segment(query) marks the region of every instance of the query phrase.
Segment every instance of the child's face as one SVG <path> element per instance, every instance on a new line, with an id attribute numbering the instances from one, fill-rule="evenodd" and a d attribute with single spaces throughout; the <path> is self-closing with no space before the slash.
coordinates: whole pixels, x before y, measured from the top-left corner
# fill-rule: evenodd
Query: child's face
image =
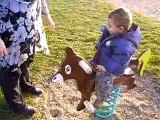
<path id="1" fill-rule="evenodd" d="M 108 30 L 111 35 L 116 34 L 120 34 L 124 32 L 124 28 L 122 27 L 117 27 L 112 18 L 108 18 L 108 24 L 107 22 L 108 26 Z"/>

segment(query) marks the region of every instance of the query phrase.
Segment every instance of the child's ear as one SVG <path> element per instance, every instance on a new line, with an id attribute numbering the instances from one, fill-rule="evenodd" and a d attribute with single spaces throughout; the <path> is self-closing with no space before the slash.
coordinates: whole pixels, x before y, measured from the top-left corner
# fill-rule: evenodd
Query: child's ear
<path id="1" fill-rule="evenodd" d="M 121 33 L 125 31 L 124 27 L 121 27 L 119 28 Z"/>
<path id="2" fill-rule="evenodd" d="M 66 56 L 71 57 L 75 55 L 75 54 L 74 50 L 70 47 L 67 47 L 65 48 Z"/>

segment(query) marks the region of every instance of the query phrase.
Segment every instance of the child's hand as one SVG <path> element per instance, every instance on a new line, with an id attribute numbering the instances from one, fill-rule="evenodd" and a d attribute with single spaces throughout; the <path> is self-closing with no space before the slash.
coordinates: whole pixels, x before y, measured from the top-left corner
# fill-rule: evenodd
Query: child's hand
<path id="1" fill-rule="evenodd" d="M 106 72 L 106 69 L 101 65 L 96 65 L 96 68 L 97 72 Z"/>
<path id="2" fill-rule="evenodd" d="M 4 56 L 7 55 L 7 50 L 5 45 L 2 39 L 0 37 L 0 56 Z"/>
<path id="3" fill-rule="evenodd" d="M 48 15 L 45 17 L 51 30 L 54 30 L 55 28 L 55 24 L 50 15 Z"/>

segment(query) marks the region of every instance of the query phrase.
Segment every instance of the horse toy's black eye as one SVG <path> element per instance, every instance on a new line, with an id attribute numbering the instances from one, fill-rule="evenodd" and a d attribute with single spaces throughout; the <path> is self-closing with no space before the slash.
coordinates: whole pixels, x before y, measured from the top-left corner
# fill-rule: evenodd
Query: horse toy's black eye
<path id="1" fill-rule="evenodd" d="M 67 72 L 71 70 L 69 69 L 71 68 L 67 67 Z"/>
<path id="2" fill-rule="evenodd" d="M 71 74 L 71 70 L 72 72 L 71 67 L 70 65 L 66 65 L 65 68 L 65 73 L 67 74 Z"/>

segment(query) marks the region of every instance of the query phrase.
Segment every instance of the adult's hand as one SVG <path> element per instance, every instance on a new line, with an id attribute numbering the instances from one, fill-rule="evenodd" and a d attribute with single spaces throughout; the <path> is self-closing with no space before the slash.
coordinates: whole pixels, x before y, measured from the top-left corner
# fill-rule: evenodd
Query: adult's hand
<path id="1" fill-rule="evenodd" d="M 2 39 L 0 37 L 0 56 L 4 56 L 7 55 L 7 50 L 5 45 Z"/>
<path id="2" fill-rule="evenodd" d="M 47 21 L 48 25 L 52 31 L 55 29 L 55 24 L 53 20 L 52 19 L 50 14 L 46 15 L 45 17 Z"/>

